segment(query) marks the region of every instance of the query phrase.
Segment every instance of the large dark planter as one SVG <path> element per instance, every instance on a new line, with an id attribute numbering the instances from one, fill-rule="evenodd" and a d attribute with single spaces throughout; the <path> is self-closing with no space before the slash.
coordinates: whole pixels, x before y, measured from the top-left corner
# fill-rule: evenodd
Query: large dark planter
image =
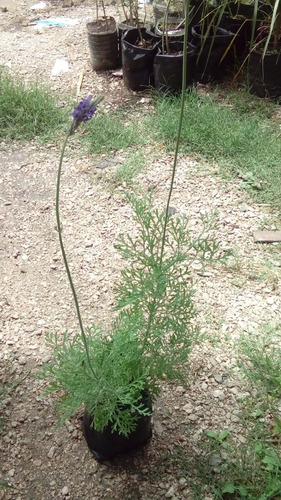
<path id="1" fill-rule="evenodd" d="M 93 417 L 85 410 L 82 423 L 84 435 L 89 448 L 97 460 L 102 461 L 112 459 L 118 455 L 126 453 L 133 449 L 141 446 L 147 443 L 152 438 L 151 416 L 140 416 L 135 430 L 127 437 L 118 433 L 117 431 L 112 432 L 112 427 L 110 424 L 101 432 L 96 431 L 92 425 L 93 421 Z M 141 401 L 152 411 L 152 407 L 149 396 L 145 395 Z"/>
<path id="2" fill-rule="evenodd" d="M 280 50 L 271 53 L 267 53 L 263 60 L 262 52 L 258 52 L 252 51 L 249 60 L 249 71 L 250 91 L 260 97 L 270 97 L 276 99 L 281 97 L 281 48 Z"/>
<path id="3" fill-rule="evenodd" d="M 229 1 L 227 5 L 225 11 L 226 14 L 230 14 L 233 17 L 237 16 L 241 16 L 248 20 L 252 20 L 254 13 L 254 2 L 250 3 L 234 2 Z M 272 12 L 272 7 L 265 2 L 259 0 L 258 5 L 257 18 L 260 19 Z"/>
<path id="4" fill-rule="evenodd" d="M 248 47 L 251 38 L 252 28 L 252 24 L 249 20 L 241 18 L 234 18 L 227 16 L 223 16 L 220 23 L 220 27 L 230 32 L 234 33 L 233 42 L 224 59 L 222 65 L 224 67 L 233 67 L 236 63 L 242 63 L 247 55 Z"/>
<path id="5" fill-rule="evenodd" d="M 230 44 L 235 34 L 219 27 L 215 30 L 211 29 L 207 36 L 202 30 L 201 25 L 196 26 L 192 27 L 192 44 L 196 46 L 198 50 L 198 55 L 196 65 L 197 80 L 204 83 L 221 78 L 223 70 L 220 66 L 223 56 Z"/>
<path id="6" fill-rule="evenodd" d="M 171 52 L 170 54 L 162 54 L 161 48 L 158 46 L 158 51 L 155 57 L 153 70 L 154 72 L 154 84 L 157 90 L 164 93 L 169 92 L 177 93 L 181 91 L 182 87 L 183 48 L 183 42 L 171 42 L 169 44 Z M 187 71 L 186 80 L 187 86 L 191 86 L 195 78 L 196 56 L 196 48 L 189 44 L 188 43 L 187 64 Z"/>
<path id="7" fill-rule="evenodd" d="M 120 63 L 118 45 L 118 40 L 117 27 L 114 18 L 108 18 L 107 20 L 103 19 L 96 21 L 87 23 L 87 31 L 91 62 L 93 69 L 97 71 L 114 69 L 118 67 Z"/>
<path id="8" fill-rule="evenodd" d="M 129 30 L 136 29 L 136 21 L 134 24 L 130 24 L 125 20 L 118 22 L 118 26 L 119 46 L 119 50 L 121 61 L 122 59 L 122 40 L 125 33 Z M 142 22 L 139 23 L 142 28 L 146 28 L 146 30 L 152 30 L 153 28 L 153 23 L 149 21 L 146 21 L 145 24 Z"/>
<path id="9" fill-rule="evenodd" d="M 129 89 L 138 91 L 147 88 L 153 84 L 153 62 L 160 42 L 159 37 L 153 37 L 152 32 L 147 32 L 145 28 L 142 28 L 142 35 L 145 41 L 151 41 L 151 45 L 150 49 L 136 44 L 139 38 L 139 34 L 137 29 L 127 31 L 124 35 L 122 41 L 122 63 L 124 84 Z"/>

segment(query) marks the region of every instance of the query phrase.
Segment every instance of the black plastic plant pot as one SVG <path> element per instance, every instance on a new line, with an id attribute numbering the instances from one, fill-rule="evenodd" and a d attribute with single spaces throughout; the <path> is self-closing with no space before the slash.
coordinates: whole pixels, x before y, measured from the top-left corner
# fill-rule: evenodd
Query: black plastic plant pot
<path id="1" fill-rule="evenodd" d="M 262 52 L 251 51 L 249 62 L 249 70 L 250 92 L 260 97 L 269 97 L 275 99 L 281 98 L 281 52 L 279 50 L 271 53 L 267 53 L 263 58 Z"/>
<path id="2" fill-rule="evenodd" d="M 119 48 L 120 58 L 122 61 L 122 40 L 125 33 L 130 30 L 136 29 L 136 22 L 135 24 L 131 24 L 125 20 L 118 22 L 118 28 Z M 141 22 L 140 23 L 141 27 L 145 27 L 146 31 L 150 31 L 153 29 L 153 25 L 154 26 L 152 22 L 146 21 L 145 23 Z"/>
<path id="3" fill-rule="evenodd" d="M 141 29 L 143 38 L 147 45 L 143 46 L 140 45 L 139 34 L 137 29 L 127 31 L 124 35 L 122 41 L 122 64 L 124 84 L 129 89 L 137 91 L 143 90 L 153 85 L 153 62 L 160 42 L 159 37 L 155 36 L 150 32 L 147 32 L 145 28 Z"/>
<path id="4" fill-rule="evenodd" d="M 170 42 L 169 47 L 170 53 L 162 54 L 160 46 L 154 60 L 154 84 L 157 90 L 162 93 L 177 93 L 181 91 L 182 87 L 183 50 L 183 42 Z M 187 72 L 186 79 L 187 87 L 192 85 L 195 77 L 196 59 L 196 48 L 190 44 L 188 44 L 187 61 Z"/>
<path id="5" fill-rule="evenodd" d="M 109 423 L 105 429 L 101 432 L 95 430 L 92 424 L 93 422 L 93 417 L 85 410 L 83 418 L 83 432 L 89 448 L 97 460 L 103 461 L 112 459 L 121 454 L 124 454 L 134 449 L 144 445 L 151 439 L 152 435 L 151 420 L 151 416 L 139 416 L 136 429 L 127 437 L 121 434 L 116 431 L 112 432 L 112 425 Z M 145 395 L 141 400 L 152 413 L 152 407 L 149 396 Z"/>
<path id="6" fill-rule="evenodd" d="M 223 16 L 220 23 L 220 27 L 230 32 L 234 33 L 233 43 L 225 58 L 225 62 L 233 61 L 236 59 L 239 61 L 243 61 L 245 57 L 248 49 L 248 45 L 251 39 L 252 29 L 252 25 L 251 21 L 245 19 L 239 18 L 232 18 L 227 16 Z"/>
<path id="7" fill-rule="evenodd" d="M 120 64 L 117 27 L 114 18 L 108 18 L 92 22 L 87 23 L 87 32 L 91 63 L 94 70 L 98 71 L 105 70 L 116 69 Z"/>
<path id="8" fill-rule="evenodd" d="M 211 28 L 210 32 L 208 32 L 208 36 L 203 32 L 201 26 L 197 24 L 197 26 L 192 27 L 192 44 L 196 46 L 198 50 L 198 55 L 196 63 L 196 76 L 197 80 L 203 83 L 207 83 L 213 80 L 220 79 L 223 75 L 223 67 L 221 64 L 224 55 L 227 51 L 235 35 L 231 32 L 219 27 L 217 29 Z"/>
<path id="9" fill-rule="evenodd" d="M 232 16 L 240 16 L 245 19 L 252 20 L 254 15 L 254 2 L 244 3 L 240 1 L 236 2 L 230 2 L 226 6 L 225 12 L 230 14 Z M 272 14 L 272 6 L 265 1 L 258 1 L 257 19 L 261 19 L 268 15 Z"/>

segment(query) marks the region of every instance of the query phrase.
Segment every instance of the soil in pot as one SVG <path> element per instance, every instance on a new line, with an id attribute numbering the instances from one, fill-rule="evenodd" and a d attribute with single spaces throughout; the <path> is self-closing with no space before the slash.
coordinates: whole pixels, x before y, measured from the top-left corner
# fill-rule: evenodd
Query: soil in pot
<path id="1" fill-rule="evenodd" d="M 203 83 L 207 83 L 213 80 L 221 78 L 223 75 L 223 66 L 220 66 L 224 54 L 227 50 L 231 43 L 233 38 L 235 35 L 231 32 L 219 27 L 217 29 L 211 28 L 207 36 L 202 30 L 201 25 L 192 27 L 192 44 L 198 48 L 198 55 L 196 65 L 197 80 Z"/>
<path id="2" fill-rule="evenodd" d="M 162 54 L 160 46 L 154 60 L 154 84 L 157 90 L 164 93 L 170 92 L 175 93 L 180 92 L 182 88 L 182 77 L 183 55 L 183 42 L 170 42 L 169 47 L 169 53 Z M 187 86 L 192 85 L 195 76 L 196 58 L 196 48 L 190 44 L 188 44 L 187 63 L 187 71 L 186 80 Z"/>
<path id="3" fill-rule="evenodd" d="M 281 50 L 269 52 L 263 57 L 261 50 L 260 52 L 252 51 L 249 60 L 249 72 L 250 92 L 260 97 L 269 97 L 275 99 L 281 98 Z"/>
<path id="4" fill-rule="evenodd" d="M 120 64 L 117 28 L 114 18 L 110 18 L 104 19 L 104 18 L 97 21 L 87 23 L 87 31 L 91 62 L 93 69 L 97 71 L 102 70 L 108 70 L 117 68 Z"/>
<path id="5" fill-rule="evenodd" d="M 132 90 L 143 90 L 154 84 L 153 83 L 153 62 L 160 42 L 159 37 L 155 36 L 150 32 L 147 32 L 145 28 L 141 29 L 143 40 L 143 45 L 140 39 L 138 29 L 130 30 L 125 33 L 122 42 L 122 63 L 124 83 L 126 87 Z"/>
<path id="6" fill-rule="evenodd" d="M 97 460 L 101 461 L 113 459 L 115 457 L 130 451 L 138 447 L 145 445 L 152 437 L 151 416 L 140 416 L 135 430 L 127 437 L 118 433 L 117 431 L 112 432 L 112 425 L 108 424 L 106 428 L 102 432 L 96 431 L 92 425 L 93 421 L 93 417 L 85 410 L 83 418 L 83 432 L 89 448 Z M 149 396 L 145 395 L 141 400 L 152 412 L 152 408 Z"/>

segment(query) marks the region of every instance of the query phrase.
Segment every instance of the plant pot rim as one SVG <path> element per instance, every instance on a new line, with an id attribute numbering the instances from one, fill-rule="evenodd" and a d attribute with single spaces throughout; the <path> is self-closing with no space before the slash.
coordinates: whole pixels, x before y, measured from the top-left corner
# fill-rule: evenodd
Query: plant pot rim
<path id="1" fill-rule="evenodd" d="M 182 29 L 182 27 L 176 30 L 174 29 L 168 29 L 167 31 L 167 35 L 171 37 L 176 36 L 183 36 L 184 34 L 184 26 Z M 163 17 L 158 20 L 155 27 L 155 33 L 158 35 L 162 36 L 164 31 L 159 28 L 159 24 L 164 22 L 165 18 Z M 177 25 L 184 21 L 184 18 L 180 18 L 173 16 L 168 16 L 167 20 L 168 22 L 174 20 L 175 20 L 175 25 L 177 22 Z"/>
<path id="2" fill-rule="evenodd" d="M 193 36 L 202 37 L 207 40 L 207 39 L 211 39 L 216 38 L 216 39 L 225 38 L 226 36 L 230 37 L 234 37 L 236 33 L 233 33 L 219 26 L 217 27 L 216 32 L 215 34 L 209 34 L 205 37 L 204 31 L 202 31 L 200 24 L 192 26 L 192 34 Z"/>
<path id="3" fill-rule="evenodd" d="M 165 53 L 162 52 L 162 48 L 160 46 L 158 52 L 155 57 L 172 57 L 182 57 L 183 55 L 183 51 L 179 50 L 175 51 L 178 53 L 173 53 L 173 52 L 169 54 L 165 52 Z M 188 41 L 188 46 L 187 55 L 190 56 L 194 55 L 197 49 L 196 47 L 189 42 Z M 176 44 L 180 44 L 180 42 L 183 46 L 183 42 L 175 41 L 170 42 L 170 44 L 172 47 Z"/>
<path id="4" fill-rule="evenodd" d="M 151 34 L 147 33 L 145 28 L 141 28 L 141 31 L 143 31 L 143 35 L 145 35 L 149 38 L 150 38 L 155 42 L 153 46 L 149 48 L 143 47 L 141 45 L 137 45 L 134 43 L 126 39 L 127 34 L 132 32 L 134 30 L 138 31 L 137 27 L 132 29 L 131 30 L 127 30 L 124 35 L 124 39 L 123 39 L 126 44 L 137 49 L 141 49 L 141 51 L 149 53 L 150 52 L 154 50 L 155 50 L 156 46 L 159 42 L 156 38 L 157 37 L 153 38 L 153 34 L 149 35 Z"/>

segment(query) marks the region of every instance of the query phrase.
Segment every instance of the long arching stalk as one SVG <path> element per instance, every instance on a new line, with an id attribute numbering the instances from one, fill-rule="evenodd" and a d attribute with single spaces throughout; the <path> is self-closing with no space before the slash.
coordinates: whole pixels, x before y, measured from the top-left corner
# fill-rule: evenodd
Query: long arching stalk
<path id="1" fill-rule="evenodd" d="M 86 336 L 80 311 L 79 304 L 75 288 L 72 279 L 67 259 L 62 236 L 62 230 L 60 216 L 59 204 L 60 200 L 60 187 L 61 173 L 64 155 L 67 143 L 69 138 L 72 133 L 72 129 L 70 128 L 67 134 L 62 148 L 59 165 L 57 177 L 56 196 L 56 215 L 57 229 L 59 236 L 59 241 L 64 263 L 73 296 L 77 314 L 81 333 L 82 339 L 84 346 L 88 363 L 91 371 L 95 377 L 95 374 L 91 363 Z"/>

